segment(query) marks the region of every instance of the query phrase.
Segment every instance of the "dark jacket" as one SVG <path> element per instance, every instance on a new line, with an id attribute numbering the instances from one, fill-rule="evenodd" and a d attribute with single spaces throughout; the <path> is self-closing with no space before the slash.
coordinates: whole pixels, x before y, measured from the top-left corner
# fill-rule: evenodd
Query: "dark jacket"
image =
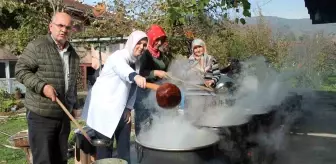
<path id="1" fill-rule="evenodd" d="M 70 45 L 68 49 L 69 54 L 69 88 L 66 94 L 65 91 L 65 82 L 63 66 L 63 61 L 58 51 L 56 43 L 53 40 L 49 34 L 29 43 L 17 62 L 15 69 L 15 73 L 16 79 L 26 87 L 25 107 L 36 114 L 47 117 L 54 117 L 59 118 L 64 116 L 65 114 L 57 103 L 44 96 L 43 91 L 43 87 L 47 84 L 52 85 L 58 93 L 58 97 L 69 110 L 78 109 L 77 98 L 77 78 L 79 71 L 79 57 L 72 46 Z"/>
<path id="2" fill-rule="evenodd" d="M 158 70 L 167 71 L 169 64 L 171 59 L 165 55 L 161 52 L 161 53 L 160 57 L 156 58 L 152 56 L 148 50 L 147 49 L 141 57 L 140 60 L 141 65 L 140 70 L 140 75 L 145 77 L 148 82 L 155 82 L 159 80 L 159 78 L 154 76 L 154 70 Z"/>

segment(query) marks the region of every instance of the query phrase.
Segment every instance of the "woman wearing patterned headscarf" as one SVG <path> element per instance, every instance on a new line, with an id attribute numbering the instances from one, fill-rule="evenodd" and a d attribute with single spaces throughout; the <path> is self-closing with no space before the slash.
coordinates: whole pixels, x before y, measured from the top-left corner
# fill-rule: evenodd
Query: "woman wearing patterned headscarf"
<path id="1" fill-rule="evenodd" d="M 189 58 L 189 62 L 191 66 L 192 69 L 197 71 L 203 76 L 204 80 L 204 84 L 209 87 L 214 87 L 220 78 L 220 73 L 219 66 L 216 60 L 213 56 L 208 55 L 206 48 L 205 42 L 203 40 L 199 39 L 195 39 L 192 43 L 192 54 Z"/>

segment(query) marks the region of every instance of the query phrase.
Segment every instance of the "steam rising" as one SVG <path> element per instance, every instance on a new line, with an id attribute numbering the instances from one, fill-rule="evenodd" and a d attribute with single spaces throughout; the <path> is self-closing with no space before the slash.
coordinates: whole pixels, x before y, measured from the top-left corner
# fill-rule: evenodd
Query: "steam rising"
<path id="1" fill-rule="evenodd" d="M 292 89 L 290 84 L 290 78 L 296 75 L 292 72 L 284 72 L 280 73 L 270 68 L 262 57 L 256 57 L 245 62 L 241 78 L 236 81 L 239 87 L 235 95 L 227 93 L 218 93 L 214 96 L 204 91 L 197 91 L 201 95 L 196 96 L 188 95 L 191 91 L 190 86 L 172 81 L 169 82 L 177 84 L 180 88 L 187 96 L 187 106 L 184 110 L 184 115 L 180 115 L 173 111 L 168 112 L 158 107 L 155 100 L 154 91 L 144 102 L 148 108 L 152 107 L 158 110 L 156 113 L 152 114 L 153 118 L 151 125 L 143 129 L 138 138 L 141 143 L 155 147 L 174 149 L 180 149 L 205 145 L 215 142 L 217 137 L 215 132 L 205 128 L 200 128 L 197 126 L 217 127 L 241 125 L 246 123 L 250 120 L 252 115 L 266 113 L 273 109 L 272 106 L 276 106 L 281 104 L 289 94 Z M 173 76 L 186 81 L 199 84 L 203 82 L 200 77 L 192 71 L 187 71 L 187 60 L 179 59 L 173 62 L 169 70 Z M 281 131 L 276 131 L 272 139 L 273 147 L 278 147 L 281 143 L 283 137 Z M 265 143 L 269 141 L 265 139 L 265 135 L 257 136 L 257 141 Z M 229 106 L 227 102 L 231 100 L 235 100 L 234 106 Z M 276 139 L 277 144 L 273 143 Z"/>
<path id="2" fill-rule="evenodd" d="M 151 129 L 146 132 L 139 135 L 139 140 L 145 144 L 159 149 L 161 148 L 168 149 L 190 149 L 204 146 L 212 144 L 220 139 L 214 132 L 213 132 L 208 129 L 204 128 L 198 128 L 194 126 L 181 115 L 177 115 L 176 111 L 170 111 L 166 112 L 162 112 L 163 115 L 159 116 L 157 115 L 153 117 Z"/>

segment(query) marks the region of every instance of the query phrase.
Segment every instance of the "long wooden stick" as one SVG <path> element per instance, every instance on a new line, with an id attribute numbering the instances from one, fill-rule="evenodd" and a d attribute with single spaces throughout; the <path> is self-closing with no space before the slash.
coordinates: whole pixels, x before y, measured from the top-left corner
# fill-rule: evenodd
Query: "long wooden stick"
<path id="1" fill-rule="evenodd" d="M 58 104 L 62 109 L 74 123 L 76 126 L 81 132 L 87 140 L 91 143 L 91 139 L 88 135 L 83 129 L 81 126 L 76 120 L 70 113 L 60 100 L 56 97 L 56 101 Z"/>
<path id="2" fill-rule="evenodd" d="M 151 89 L 156 91 L 160 86 L 160 85 L 152 83 L 148 83 L 147 81 L 146 85 L 146 88 Z"/>
<path id="3" fill-rule="evenodd" d="M 179 81 L 188 85 L 189 85 L 202 89 L 210 92 L 214 92 L 215 91 L 211 88 L 206 87 L 190 83 L 187 82 L 183 80 L 172 76 L 168 74 L 167 73 L 168 78 L 173 79 L 171 80 Z"/>

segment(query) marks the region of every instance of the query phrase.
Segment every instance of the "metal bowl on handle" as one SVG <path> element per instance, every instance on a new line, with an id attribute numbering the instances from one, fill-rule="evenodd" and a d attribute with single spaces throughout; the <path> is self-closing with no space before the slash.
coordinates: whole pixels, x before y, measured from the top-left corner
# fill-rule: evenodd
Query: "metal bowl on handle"
<path id="1" fill-rule="evenodd" d="M 111 140 L 97 139 L 92 139 L 91 142 L 92 145 L 96 147 L 106 147 L 111 145 L 112 141 Z"/>
<path id="2" fill-rule="evenodd" d="M 216 89 L 222 89 L 224 87 L 224 83 L 219 83 L 216 85 Z"/>

